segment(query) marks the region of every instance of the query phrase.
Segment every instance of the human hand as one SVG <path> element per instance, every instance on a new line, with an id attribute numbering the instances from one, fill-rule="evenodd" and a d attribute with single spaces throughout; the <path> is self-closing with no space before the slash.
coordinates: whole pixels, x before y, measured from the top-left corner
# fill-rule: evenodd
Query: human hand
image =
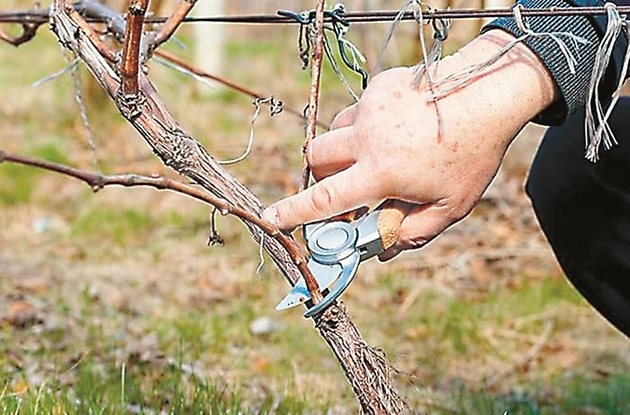
<path id="1" fill-rule="evenodd" d="M 409 203 L 409 210 L 401 225 L 398 241 L 379 258 L 388 260 L 404 250 L 421 247 L 468 214 L 478 201 L 496 173 L 507 148 L 520 129 L 555 98 L 555 87 L 549 75 L 531 51 L 523 45 L 518 45 L 496 64 L 480 75 L 474 82 L 434 103 L 426 78 L 419 85 L 414 84 L 415 69 L 401 67 L 388 70 L 374 77 L 358 103 L 344 110 L 335 118 L 330 131 L 310 142 L 306 155 L 317 183 L 303 192 L 273 204 L 263 215 L 283 229 L 291 229 L 303 223 L 324 219 L 360 206 L 388 199 L 398 199 Z M 512 39 L 507 33 L 494 30 L 481 36 L 454 55 L 442 60 L 432 78 L 439 81 L 441 77 L 485 60 Z"/>

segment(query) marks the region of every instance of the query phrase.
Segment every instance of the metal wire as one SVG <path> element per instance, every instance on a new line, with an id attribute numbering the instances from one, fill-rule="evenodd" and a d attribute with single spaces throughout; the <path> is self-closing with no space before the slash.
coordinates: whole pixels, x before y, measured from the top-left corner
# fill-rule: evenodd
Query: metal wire
<path id="1" fill-rule="evenodd" d="M 243 15 L 201 16 L 189 16 L 184 19 L 183 23 L 223 23 L 246 24 L 305 24 L 290 16 L 277 14 L 247 14 Z M 423 18 L 428 20 L 439 19 L 463 19 L 480 18 L 513 17 L 513 8 L 502 8 L 500 9 L 457 9 L 433 10 L 423 13 Z M 587 7 L 555 8 L 521 8 L 521 16 L 585 16 L 606 15 L 606 9 L 602 7 Z M 49 16 L 48 10 L 31 10 L 29 11 L 14 11 L 0 12 L 0 23 L 26 23 L 43 24 L 48 22 Z M 385 11 L 370 11 L 346 12 L 343 16 L 348 23 L 377 23 L 392 22 L 398 15 L 399 11 L 383 10 Z M 158 24 L 166 21 L 168 17 L 156 16 L 147 16 L 146 23 Z M 621 15 L 630 14 L 630 6 L 617 6 L 617 10 Z M 416 18 L 412 12 L 405 12 L 399 20 L 415 20 Z M 107 23 L 109 19 L 99 18 L 86 18 L 86 21 L 93 23 Z M 333 17 L 327 16 L 324 21 L 332 23 Z"/>

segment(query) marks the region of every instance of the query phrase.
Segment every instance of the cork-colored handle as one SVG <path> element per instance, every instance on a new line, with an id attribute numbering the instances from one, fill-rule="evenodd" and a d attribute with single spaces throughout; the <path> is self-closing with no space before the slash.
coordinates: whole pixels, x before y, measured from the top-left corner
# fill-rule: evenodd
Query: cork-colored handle
<path id="1" fill-rule="evenodd" d="M 402 222 L 410 210 L 410 205 L 402 201 L 394 200 L 389 200 L 384 202 L 380 209 L 381 211 L 378 218 L 378 228 L 381 239 L 383 250 L 387 250 L 395 244 L 398 239 Z"/>

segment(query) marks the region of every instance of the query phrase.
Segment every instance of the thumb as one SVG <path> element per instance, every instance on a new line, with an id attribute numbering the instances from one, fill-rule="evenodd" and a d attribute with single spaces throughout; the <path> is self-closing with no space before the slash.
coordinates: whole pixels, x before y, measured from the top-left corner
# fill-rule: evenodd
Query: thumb
<path id="1" fill-rule="evenodd" d="M 279 201 L 265 209 L 262 215 L 264 219 L 276 225 L 282 229 L 292 229 L 301 224 L 321 220 L 358 207 L 369 202 L 375 193 L 373 188 L 365 187 L 364 180 L 360 180 L 359 170 L 356 164 L 349 168 L 322 180 L 300 193 Z"/>

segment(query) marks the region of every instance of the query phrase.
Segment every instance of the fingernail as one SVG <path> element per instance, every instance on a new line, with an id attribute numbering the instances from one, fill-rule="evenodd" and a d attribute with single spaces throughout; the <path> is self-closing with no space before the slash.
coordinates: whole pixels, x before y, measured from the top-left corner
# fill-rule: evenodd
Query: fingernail
<path id="1" fill-rule="evenodd" d="M 263 211 L 261 215 L 264 220 L 276 226 L 278 226 L 279 222 L 279 218 L 277 210 L 274 206 L 270 206 Z"/>

